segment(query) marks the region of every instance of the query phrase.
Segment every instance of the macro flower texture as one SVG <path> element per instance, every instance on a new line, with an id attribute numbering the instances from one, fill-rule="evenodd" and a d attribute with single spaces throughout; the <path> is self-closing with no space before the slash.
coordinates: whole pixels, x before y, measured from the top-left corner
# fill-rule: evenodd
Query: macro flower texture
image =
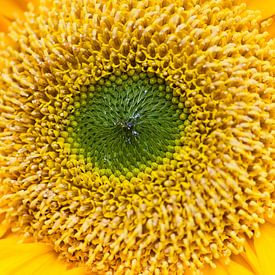
<path id="1" fill-rule="evenodd" d="M 275 160 L 275 38 L 275 0 L 140 0 L 0 0 L 0 241 L 0 275 L 61 274 L 73 275 L 102 274 L 148 274 L 161 274 L 275 275 Z"/>

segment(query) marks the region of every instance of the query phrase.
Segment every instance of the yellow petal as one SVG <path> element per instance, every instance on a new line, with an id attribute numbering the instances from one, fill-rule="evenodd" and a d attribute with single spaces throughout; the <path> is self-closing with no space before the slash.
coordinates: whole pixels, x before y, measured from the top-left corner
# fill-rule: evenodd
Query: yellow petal
<path id="1" fill-rule="evenodd" d="M 211 268 L 213 267 L 208 266 L 202 269 L 201 271 L 203 275 L 228 275 L 225 265 L 224 265 L 218 261 L 214 264 L 216 264 L 216 268 Z M 238 275 L 240 275 L 239 273 Z"/>
<path id="2" fill-rule="evenodd" d="M 275 37 L 275 0 L 262 0 L 264 1 L 256 0 L 248 0 L 244 1 L 246 2 L 249 9 L 258 10 L 260 10 L 264 19 L 271 18 L 273 18 L 273 22 L 271 26 L 267 29 L 271 36 L 271 37 Z"/>
<path id="3" fill-rule="evenodd" d="M 275 15 L 275 0 L 246 0 L 248 7 L 248 8 L 256 10 L 260 10 L 262 13 L 263 18 L 268 18 L 274 15 Z"/>
<path id="4" fill-rule="evenodd" d="M 234 261 L 232 261 L 227 265 L 225 265 L 225 269 L 227 270 L 227 274 L 230 275 L 237 275 L 235 274 L 242 275 L 254 275 L 254 273 L 243 265 Z"/>
<path id="5" fill-rule="evenodd" d="M 272 17 L 273 21 L 272 25 L 268 28 L 268 31 L 272 37 L 275 37 L 275 15 Z"/>
<path id="6" fill-rule="evenodd" d="M 10 24 L 10 20 L 9 20 L 6 18 L 2 16 L 1 15 L 0 13 L 0 32 L 7 32 L 8 28 L 8 27 Z"/>
<path id="7" fill-rule="evenodd" d="M 78 275 L 85 274 L 85 268 L 74 268 L 69 270 L 66 264 L 58 260 L 56 253 L 52 250 L 50 246 L 42 243 L 20 243 L 18 237 L 14 236 L 10 236 L 0 240 L 0 274 L 7 275 L 5 274 L 20 275 L 28 275 L 32 274 L 47 275 L 49 274 L 54 275 L 60 275 L 64 274 L 69 275 Z"/>
<path id="8" fill-rule="evenodd" d="M 269 34 L 270 32 L 271 37 L 275 37 L 275 0 L 248 0 L 244 1 L 247 3 L 249 9 L 258 10 L 260 10 L 264 19 L 271 18 L 273 18 L 273 22 L 272 24 L 268 29 Z"/>
<path id="9" fill-rule="evenodd" d="M 265 217 L 265 220 L 270 223 L 274 225 L 275 225 L 275 214 L 271 217 Z"/>
<path id="10" fill-rule="evenodd" d="M 5 17 L 9 19 L 15 19 L 23 13 L 25 5 L 23 5 L 23 1 L 20 2 L 22 3 L 17 3 L 21 1 L 7 0 L 0 0 L 0 15 Z"/>
<path id="11" fill-rule="evenodd" d="M 217 261 L 215 264 L 218 266 L 215 268 L 207 267 L 202 270 L 201 271 L 203 275 L 237 275 L 235 274 L 242 275 L 255 275 L 250 268 L 246 265 L 241 264 L 241 261 L 239 262 L 232 260 L 229 264 L 225 264 L 220 261 Z M 236 257 L 240 257 L 241 259 L 241 255 Z"/>
<path id="12" fill-rule="evenodd" d="M 23 17 L 23 13 L 27 10 L 27 7 L 28 3 L 32 3 L 33 6 L 37 6 L 39 4 L 39 0 L 0 0 L 0 32 L 6 32 L 8 31 L 8 27 L 11 23 L 11 22 L 17 18 L 21 18 Z"/>
<path id="13" fill-rule="evenodd" d="M 240 255 L 247 263 L 251 268 L 253 270 L 254 274 L 261 274 L 261 268 L 259 262 L 259 261 L 255 252 L 255 251 L 250 244 L 252 241 L 248 240 L 244 245 L 244 252 Z"/>
<path id="14" fill-rule="evenodd" d="M 275 254 L 274 250 L 275 240 L 275 225 L 269 224 L 271 223 L 265 223 L 261 228 L 261 235 L 259 238 L 255 238 L 254 243 L 255 251 L 262 271 L 261 275 L 274 275 L 275 273 Z"/>

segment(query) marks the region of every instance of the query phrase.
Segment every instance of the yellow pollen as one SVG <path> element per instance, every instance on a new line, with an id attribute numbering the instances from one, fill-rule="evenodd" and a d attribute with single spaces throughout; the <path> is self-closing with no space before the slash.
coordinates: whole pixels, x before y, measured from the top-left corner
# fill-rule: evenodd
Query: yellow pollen
<path id="1" fill-rule="evenodd" d="M 275 40 L 270 38 L 265 30 L 271 21 L 262 22 L 259 12 L 246 10 L 246 6 L 235 0 L 188 0 L 134 1 L 43 0 L 40 8 L 29 10 L 24 21 L 15 21 L 9 32 L 10 45 L 0 42 L 0 195 L 0 213 L 13 232 L 19 232 L 38 241 L 50 243 L 63 259 L 76 265 L 85 264 L 94 274 L 181 274 L 188 269 L 197 272 L 205 265 L 215 266 L 215 259 L 226 258 L 243 251 L 245 240 L 259 234 L 259 226 L 274 214 L 274 134 Z M 79 126 L 77 120 L 73 120 L 96 94 L 105 92 L 104 88 L 148 76 L 149 85 L 159 85 L 159 94 L 176 107 L 179 124 L 179 135 L 163 157 L 153 156 L 150 165 L 139 163 L 114 172 L 107 168 L 98 167 L 93 154 L 86 156 L 73 130 Z M 122 126 L 130 129 L 133 125 L 129 123 Z M 169 84 L 161 87 L 162 80 Z"/>

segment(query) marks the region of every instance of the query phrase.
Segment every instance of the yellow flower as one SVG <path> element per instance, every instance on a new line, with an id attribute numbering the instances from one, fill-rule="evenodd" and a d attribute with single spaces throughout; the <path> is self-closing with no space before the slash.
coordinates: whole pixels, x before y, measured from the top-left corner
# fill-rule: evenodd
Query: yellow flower
<path id="1" fill-rule="evenodd" d="M 56 1 L 0 0 L 0 28 L 3 33 L 0 44 L 0 153 L 0 237 L 0 274 L 194 274 L 274 274 L 275 256 L 271 248 L 275 240 L 274 199 L 274 53 L 274 26 L 270 20 L 275 13 L 274 1 L 246 1 L 249 8 L 262 10 L 262 14 L 250 10 L 240 1 L 229 0 L 155 1 L 108 1 L 64 0 Z M 25 16 L 28 2 L 33 2 Z"/>

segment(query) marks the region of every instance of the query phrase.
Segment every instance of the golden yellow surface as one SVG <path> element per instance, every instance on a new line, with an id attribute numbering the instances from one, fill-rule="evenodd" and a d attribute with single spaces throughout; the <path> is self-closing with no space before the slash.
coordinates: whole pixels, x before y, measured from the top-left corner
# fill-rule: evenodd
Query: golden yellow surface
<path id="1" fill-rule="evenodd" d="M 195 271 L 201 268 L 203 274 L 244 274 L 249 274 L 272 275 L 275 267 L 275 255 L 269 245 L 275 243 L 274 224 L 272 226 L 271 217 L 267 218 L 268 222 L 259 228 L 259 224 L 263 223 L 263 219 L 271 215 L 273 208 L 270 197 L 272 193 L 272 180 L 274 176 L 265 176 L 258 179 L 260 184 L 260 190 L 267 190 L 264 196 L 258 189 L 253 187 L 249 177 L 245 178 L 246 169 L 243 168 L 246 164 L 248 168 L 249 163 L 252 158 L 251 154 L 247 153 L 247 146 L 254 146 L 259 158 L 259 160 L 254 169 L 253 173 L 257 174 L 258 169 L 262 169 L 261 165 L 267 169 L 262 171 L 264 175 L 269 171 L 274 168 L 274 158 L 262 159 L 262 155 L 268 155 L 268 153 L 264 154 L 265 150 L 273 150 L 271 130 L 275 130 L 268 124 L 263 121 L 269 118 L 272 123 L 272 111 L 269 109 L 272 98 L 272 92 L 274 96 L 274 58 L 270 57 L 268 53 L 273 53 L 274 43 L 267 47 L 266 46 L 267 37 L 256 32 L 253 34 L 247 34 L 246 38 L 252 42 L 245 48 L 227 47 L 226 38 L 219 37 L 219 33 L 214 34 L 212 39 L 214 39 L 213 48 L 209 53 L 209 71 L 212 67 L 216 74 L 219 74 L 219 78 L 213 80 L 209 78 L 201 79 L 207 87 L 207 81 L 212 81 L 208 86 L 210 90 L 212 83 L 218 92 L 216 93 L 217 99 L 220 96 L 225 97 L 230 104 L 230 96 L 227 95 L 222 84 L 220 87 L 220 81 L 223 77 L 223 69 L 219 58 L 222 57 L 224 51 L 231 51 L 236 61 L 240 58 L 237 51 L 246 51 L 248 56 L 251 55 L 251 59 L 247 63 L 243 59 L 244 69 L 237 70 L 235 79 L 226 79 L 226 81 L 232 81 L 232 93 L 232 97 L 239 97 L 244 101 L 248 102 L 248 107 L 243 106 L 245 112 L 239 111 L 235 111 L 240 107 L 234 104 L 230 110 L 226 109 L 231 115 L 230 120 L 226 122 L 226 118 L 222 112 L 227 106 L 220 106 L 219 102 L 214 106 L 217 111 L 217 117 L 226 124 L 235 119 L 236 122 L 243 125 L 244 129 L 234 129 L 234 135 L 250 142 L 250 136 L 246 136 L 246 128 L 245 123 L 250 120 L 246 115 L 247 111 L 251 111 L 251 117 L 254 118 L 259 116 L 262 117 L 264 127 L 260 127 L 256 124 L 253 129 L 254 133 L 258 133 L 263 130 L 262 137 L 265 147 L 262 149 L 257 140 L 247 145 L 240 144 L 239 140 L 232 138 L 231 140 L 227 139 L 227 134 L 222 131 L 216 133 L 217 135 L 213 140 L 209 140 L 210 144 L 215 145 L 217 141 L 222 140 L 220 151 L 225 150 L 223 147 L 224 140 L 234 143 L 237 148 L 236 155 L 243 157 L 242 163 L 240 167 L 234 167 L 234 163 L 227 162 L 227 167 L 233 175 L 234 180 L 238 179 L 238 183 L 250 197 L 252 202 L 249 207 L 245 206 L 246 196 L 238 195 L 238 204 L 233 207 L 239 209 L 243 207 L 249 212 L 239 211 L 238 215 L 232 212 L 231 221 L 218 221 L 220 228 L 229 227 L 233 224 L 240 223 L 240 228 L 232 228 L 231 236 L 232 240 L 228 244 L 227 250 L 222 250 L 223 245 L 222 241 L 227 238 L 221 239 L 218 236 L 213 239 L 213 235 L 204 235 L 206 232 L 196 232 L 190 224 L 189 230 L 196 236 L 195 240 L 206 240 L 206 243 L 193 243 L 193 247 L 198 246 L 201 250 L 196 252 L 193 258 L 184 259 L 182 262 L 187 265 L 191 263 L 191 269 Z M 40 243 L 25 243 L 17 244 L 20 238 L 14 237 L 14 233 L 10 235 L 10 229 L 9 225 L 3 222 L 0 232 L 4 236 L 0 241 L 0 274 L 48 274 L 84 274 L 85 270 L 82 268 L 75 268 L 68 270 L 67 265 L 56 259 L 57 255 L 50 246 Z M 17 18 L 23 18 L 23 11 L 26 10 L 26 1 L 0 1 L 0 6 L 5 8 L 1 9 L 0 26 L 2 31 L 7 31 L 10 22 Z M 9 104 L 4 104 L 0 101 L 1 108 L 2 112 L 7 113 L 10 119 L 17 110 L 21 103 L 13 94 L 18 93 L 18 88 L 12 79 L 8 79 L 7 68 L 5 78 L 6 84 L 2 86 L 2 90 L 0 94 L 0 98 L 9 101 Z M 201 183 L 200 187 L 185 186 L 197 196 L 204 192 L 201 187 L 205 185 L 205 178 L 211 178 L 214 184 L 219 181 L 228 179 L 226 175 L 223 177 L 218 176 L 218 172 L 224 172 L 223 165 L 217 162 L 217 167 L 209 167 L 205 177 L 199 175 L 194 179 Z M 150 48 L 149 45 L 146 52 L 150 69 L 154 71 L 154 59 L 152 62 L 152 56 L 154 49 L 160 56 L 165 54 L 167 48 L 174 48 L 176 53 L 177 38 L 171 35 L 169 41 L 165 44 L 160 44 Z M 55 249 L 64 253 L 66 257 L 72 258 L 72 253 L 65 252 L 69 247 L 73 252 L 73 249 L 80 250 L 84 258 L 89 252 L 89 247 L 70 247 L 71 243 L 65 240 L 65 245 L 61 248 L 59 244 L 64 236 L 60 236 L 60 231 L 57 234 L 44 239 L 48 241 L 54 238 L 55 242 Z M 271 18 L 274 14 L 274 1 L 252 1 L 248 1 L 248 7 L 256 10 L 260 9 L 264 19 Z M 119 24 L 116 32 L 112 33 L 113 39 L 110 46 L 116 49 L 116 43 L 119 43 L 120 33 L 129 31 L 123 27 L 121 23 L 125 18 L 129 18 L 129 13 L 120 6 L 122 13 L 117 15 Z M 29 139 L 33 144 L 32 136 L 21 134 L 15 138 L 17 145 L 12 149 L 8 148 L 10 144 L 9 140 L 11 136 L 8 131 L 1 133 L 2 137 L 6 137 L 6 152 L 10 150 L 16 150 L 16 152 L 21 149 L 19 139 L 25 140 Z M 218 186 L 208 193 L 215 191 L 219 193 L 219 200 L 226 198 L 220 206 L 229 212 L 232 207 L 233 201 L 227 200 L 226 192 Z M 41 142 L 56 142 L 56 146 L 62 146 L 66 147 L 62 138 L 56 139 L 54 137 L 56 133 L 52 135 L 47 133 L 50 123 L 46 126 L 41 126 L 41 133 L 47 132 L 46 140 L 40 139 Z M 81 195 L 78 196 L 65 190 L 63 194 L 68 201 L 74 201 L 79 208 L 83 199 L 87 199 L 93 195 L 89 193 L 81 197 Z M 6 57 L 2 58 L 1 63 L 8 67 L 8 62 L 17 62 L 21 60 L 20 53 L 15 50 L 11 50 Z M 167 70 L 167 74 L 172 82 L 177 70 L 182 64 L 182 60 L 176 56 L 168 62 L 173 62 L 171 70 Z M 99 38 L 92 41 L 90 45 L 95 51 L 99 47 L 98 43 L 109 39 L 110 33 L 101 33 L 102 26 L 98 25 Z M 18 64 L 18 70 L 25 69 L 32 70 L 32 66 L 37 65 L 35 58 L 39 51 L 32 53 L 33 56 L 25 57 L 25 63 L 21 68 Z M 21 195 L 17 195 L 8 200 L 9 204 L 5 206 L 5 211 L 1 211 L 8 213 L 9 221 L 12 225 L 12 215 L 9 211 L 13 208 L 15 214 L 15 208 L 20 206 L 13 202 Z M 47 115 L 57 115 L 65 110 L 61 108 L 53 109 L 51 105 L 39 106 L 41 112 Z M 251 14 L 254 16 L 244 18 L 244 25 L 247 24 L 249 30 L 253 33 L 253 28 L 258 29 L 258 22 L 254 19 L 256 14 Z M 37 169 L 34 168 L 29 174 L 22 178 L 22 183 L 27 185 L 30 182 L 37 182 Z M 243 79 L 251 82 L 249 93 L 242 93 L 242 90 L 234 89 L 234 81 L 237 81 L 240 86 L 246 84 Z M 70 238 L 70 223 L 74 224 L 71 216 L 66 221 L 61 219 L 57 220 L 57 225 L 66 223 L 68 227 L 64 226 L 64 231 Z M 197 154 L 194 150 L 187 149 L 187 153 L 182 152 L 178 156 L 180 164 L 187 160 L 189 154 Z M 47 223 L 39 228 L 43 233 L 53 230 L 54 225 L 49 215 L 48 226 Z M 31 91 L 33 80 L 29 75 L 24 78 L 20 78 L 19 82 L 23 85 L 28 86 Z M 197 27 L 200 23 L 193 20 L 194 28 L 198 33 L 192 32 L 191 28 L 189 33 L 184 33 L 192 35 L 192 41 L 195 41 L 196 37 L 201 37 Z M 261 99 L 257 98 L 256 93 L 254 93 L 255 81 L 265 79 L 264 83 L 259 83 L 259 88 L 262 94 Z M 54 167 L 56 156 L 54 152 L 49 152 L 47 162 L 48 167 Z M 231 257 L 232 261 L 227 265 L 224 263 L 224 259 L 220 256 L 222 252 L 227 253 L 229 257 L 232 252 L 239 255 Z M 19 38 L 22 50 L 27 44 L 24 40 L 24 28 L 17 27 L 21 30 L 19 35 L 14 37 Z M 143 35 L 143 43 L 148 45 L 147 36 L 147 32 L 142 30 L 130 34 L 137 37 Z M 32 116 L 23 118 L 18 124 L 18 128 L 23 127 L 27 124 L 31 124 L 31 120 L 34 114 L 32 112 Z M 205 257 L 202 264 L 199 259 L 203 257 L 201 251 L 209 250 L 209 242 L 214 243 L 211 247 L 211 256 Z M 266 65 L 259 63 L 252 58 L 256 55 L 258 56 L 264 56 L 270 63 Z M 159 208 L 160 213 L 163 217 L 163 221 L 169 220 L 169 214 L 165 208 Z M 199 213 L 198 209 L 196 209 L 198 222 L 202 227 L 208 225 Z M 174 32 L 173 24 L 179 20 L 176 13 L 171 19 L 170 26 Z M 87 172 L 77 180 L 87 181 L 87 178 L 92 177 L 91 173 Z M 116 250 L 119 246 L 121 241 L 114 242 L 114 247 L 112 247 L 112 253 L 116 254 Z M 118 267 L 118 262 L 112 261 L 111 256 L 107 266 L 105 267 L 110 269 L 111 264 Z M 41 78 L 41 82 L 46 81 L 52 82 L 52 79 L 43 78 L 43 75 L 38 74 L 33 77 Z M 85 227 L 84 222 L 77 227 L 75 227 L 79 233 L 79 237 L 81 237 L 81 231 Z M 85 79 L 78 75 L 76 85 L 82 85 Z M 218 211 L 214 201 L 210 203 L 210 211 Z M 166 230 L 167 224 L 164 223 L 160 229 L 159 235 L 165 240 L 165 235 L 161 233 L 162 228 Z M 38 227 L 44 223 L 43 217 L 35 219 Z M 26 195 L 35 196 L 35 191 L 28 187 Z M 193 63 L 192 56 L 192 49 L 183 45 L 183 47 L 186 51 L 190 50 L 191 59 L 186 59 Z M 7 119 L 2 117 L 0 123 L 1 127 L 6 127 Z M 131 251 L 131 253 L 125 254 L 125 263 L 131 256 L 137 251 Z M 117 235 L 110 235 L 112 238 L 119 238 L 123 231 L 118 229 Z M 117 59 L 120 53 L 112 58 L 113 66 L 116 66 Z M 99 78 L 104 74 L 104 71 L 97 76 L 97 71 L 92 72 L 94 77 Z M 253 46 L 253 42 L 262 46 L 262 50 L 258 50 Z M 131 189 L 131 182 L 123 181 L 123 185 Z M 158 267 L 161 272 L 160 274 L 165 274 L 165 265 Z M 107 15 L 104 27 L 114 24 L 108 20 Z M 269 34 L 274 34 L 274 25 L 269 26 Z M 234 182 L 229 177 L 228 185 L 232 184 L 232 189 L 235 190 Z M 163 35 L 172 31 L 168 27 L 163 29 Z M 220 48 L 215 48 L 215 38 L 220 42 Z M 253 239 L 248 241 L 244 238 L 239 238 L 244 234 Z M 70 30 L 73 37 L 75 27 L 73 22 Z M 150 182 L 147 175 L 142 175 L 142 180 Z M 29 231 L 35 235 L 34 228 L 28 227 L 26 231 Z M 31 102 L 27 107 L 33 110 L 35 103 Z M 185 219 L 190 221 L 190 211 L 186 213 Z M 14 224 L 13 225 L 15 229 L 20 230 L 20 223 Z M 148 223 L 149 230 L 156 231 L 152 224 Z M 57 54 L 63 54 L 62 49 L 55 48 Z M 156 24 L 157 25 L 151 27 L 153 32 L 161 26 Z M 202 211 L 209 211 L 209 204 L 208 207 L 202 206 Z M 37 204 L 33 203 L 35 209 L 42 200 L 37 199 Z M 190 106 L 199 107 L 191 101 L 195 99 L 190 99 Z M 9 96 L 5 90 L 7 86 L 12 87 L 9 91 Z M 9 177 L 11 172 L 6 170 L 4 176 Z M 46 50 L 47 41 L 44 41 L 45 45 L 43 45 L 42 50 Z M 162 257 L 163 250 L 159 250 L 158 257 Z M 250 67 L 257 68 L 256 75 L 254 70 L 249 71 Z M 15 215 L 22 215 L 25 210 L 20 213 L 20 208 Z M 181 271 L 185 268 L 181 265 L 176 267 Z M 173 255 L 169 258 L 176 264 L 176 257 L 174 260 Z M 10 165 L 8 169 L 17 169 L 14 165 Z M 225 23 L 225 28 L 230 25 L 235 22 Z M 186 75 L 186 82 L 193 75 Z M 94 261 L 89 259 L 88 264 L 93 265 Z M 61 5 L 57 4 L 54 8 L 61 9 Z M 55 63 L 56 69 L 63 64 Z M 76 158 L 69 160 L 73 163 L 77 162 Z M 143 255 L 134 254 L 133 259 Z M 130 45 L 125 43 L 125 52 Z M 150 245 L 150 241 L 148 237 L 148 244 L 145 241 L 146 247 Z M 53 21 L 61 16 L 57 15 L 53 17 Z M 61 21 L 60 29 L 62 30 L 64 22 Z M 61 102 L 65 98 L 60 97 L 57 101 Z M 78 170 L 84 169 L 80 163 Z M 106 253 L 102 253 L 98 252 L 103 258 Z M 165 166 L 160 172 L 167 171 Z M 163 240 L 163 244 L 167 245 L 168 241 Z M 212 265 L 204 268 L 205 263 Z M 137 21 L 139 17 L 138 11 L 136 11 Z M 103 180 L 100 178 L 95 176 L 95 180 Z M 99 231 L 102 229 L 99 225 L 96 229 Z M 48 13 L 44 12 L 45 21 Z M 140 26 L 147 23 L 140 21 Z M 65 50 L 71 51 L 70 45 Z M 142 50 L 139 54 L 141 59 L 143 53 Z M 34 38 L 32 42 L 34 46 L 36 42 Z M 194 135 L 194 143 L 198 141 Z M 135 239 L 134 233 L 130 241 Z M 101 246 L 96 246 L 99 252 Z M 45 70 L 52 65 L 49 63 Z M 96 9 L 92 9 L 93 13 L 96 13 Z M 36 22 L 36 26 L 43 22 Z M 236 40 L 243 38 L 236 36 Z M 242 61 L 238 64 L 242 68 Z M 19 167 L 22 163 L 15 163 Z M 141 180 L 134 183 L 141 184 Z M 196 200 L 194 196 L 189 200 Z M 46 207 L 39 211 L 46 211 Z M 24 224 L 24 217 L 20 221 Z M 106 235 L 114 233 L 108 231 Z M 229 159 L 226 158 L 222 160 L 225 162 Z M 223 11 L 218 15 L 223 16 Z M 181 221 L 182 226 L 184 226 L 184 221 Z M 105 52 L 107 56 L 108 46 Z M 65 56 L 69 60 L 71 56 Z M 214 58 L 218 62 L 212 62 Z M 222 60 L 225 64 L 228 60 Z M 187 202 L 186 206 L 187 210 L 189 206 Z M 217 256 L 218 260 L 212 260 Z M 146 205 L 151 207 L 150 202 Z M 104 273 L 109 270 L 103 269 Z M 146 4 L 143 8 L 147 10 Z M 176 235 L 175 237 L 175 243 L 177 243 Z M 202 28 L 207 28 L 204 24 Z M 83 48 L 87 47 L 83 43 Z M 196 62 L 200 62 L 199 57 Z M 85 71 L 85 66 L 81 72 Z M 75 74 L 79 74 L 76 69 Z M 259 99 L 261 102 L 257 106 Z M 265 109 L 264 104 L 268 105 Z M 17 192 L 21 191 L 14 188 Z M 95 22 L 98 20 L 95 16 Z M 94 240 L 97 242 L 100 238 Z M 92 258 L 97 255 L 91 255 Z M 173 241 L 172 237 L 169 242 Z M 203 110 L 202 114 L 206 114 Z M 28 157 L 28 153 L 24 156 Z M 60 184 L 57 188 L 61 188 Z M 254 211 L 255 215 L 251 215 Z M 257 236 L 254 238 L 255 232 Z M 250 106 L 255 106 L 254 109 Z M 209 201 L 212 199 L 209 196 Z M 123 272 L 123 267 L 120 271 Z M 83 28 L 87 27 L 85 24 Z M 203 238 L 199 235 L 202 234 Z M 35 17 L 32 18 L 35 21 Z M 137 212 L 137 215 L 141 213 Z M 36 234 L 36 238 L 39 238 Z M 240 76 L 244 79 L 239 78 Z M 119 196 L 119 194 L 114 195 Z"/>

